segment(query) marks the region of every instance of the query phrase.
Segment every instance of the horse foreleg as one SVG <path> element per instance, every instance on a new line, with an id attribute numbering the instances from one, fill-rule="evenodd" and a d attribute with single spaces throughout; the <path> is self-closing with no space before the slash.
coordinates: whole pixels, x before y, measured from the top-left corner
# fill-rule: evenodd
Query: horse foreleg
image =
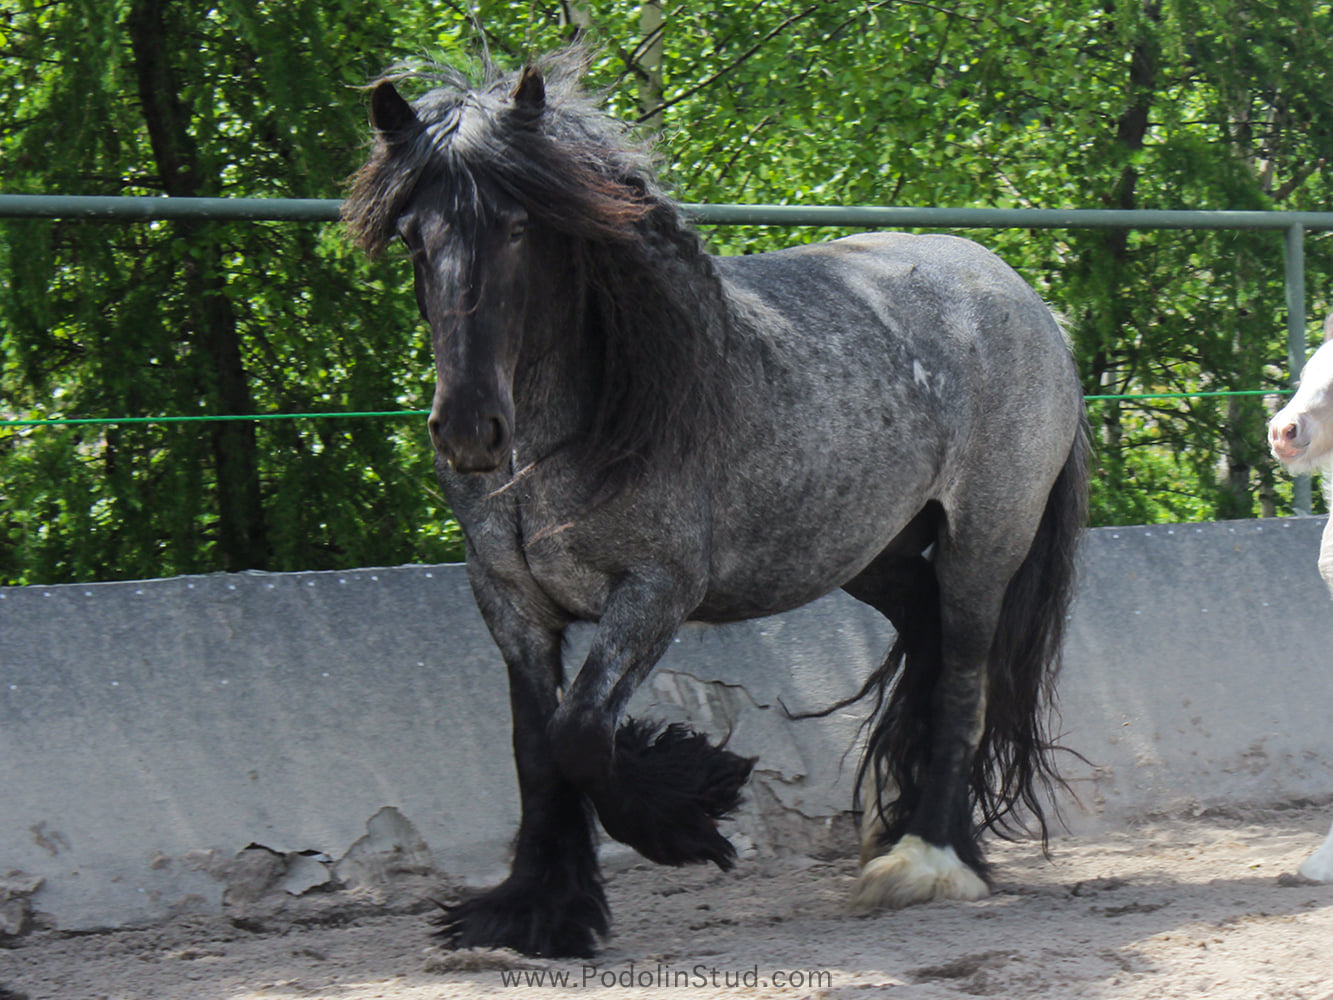
<path id="1" fill-rule="evenodd" d="M 1329 589 L 1333 594 L 1333 514 L 1330 514 L 1323 531 L 1321 539 L 1321 546 L 1318 561 L 1319 572 Z M 1333 469 L 1325 470 L 1326 484 L 1331 505 L 1333 503 Z"/>
<path id="2" fill-rule="evenodd" d="M 613 838 L 631 846 L 649 860 L 670 866 L 709 861 L 726 871 L 734 865 L 735 848 L 717 828 L 718 824 L 741 804 L 741 789 L 748 779 L 756 759 L 744 758 L 710 742 L 705 736 L 676 723 L 659 730 L 655 724 L 629 719 L 616 732 L 610 782 L 590 793 L 605 831 Z"/>
<path id="3" fill-rule="evenodd" d="M 561 772 L 590 798 L 607 833 L 654 862 L 674 865 L 710 861 L 725 869 L 732 867 L 736 850 L 716 827 L 741 801 L 740 793 L 755 760 L 738 756 L 678 723 L 659 729 L 652 723 L 619 718 L 631 695 L 665 650 L 693 603 L 668 581 L 640 576 L 623 580 L 612 595 L 599 622 L 589 654 L 550 726 L 553 752 Z"/>
<path id="4" fill-rule="evenodd" d="M 455 947 L 506 947 L 530 955 L 552 957 L 591 957 L 595 952 L 597 937 L 608 933 L 609 915 L 598 868 L 594 828 L 589 804 L 580 791 L 560 774 L 552 759 L 547 727 L 556 708 L 562 672 L 559 632 L 538 632 L 504 619 L 503 613 L 492 609 L 487 616 L 507 662 L 513 723 L 513 745 L 521 802 L 521 820 L 514 846 L 510 876 L 499 886 L 446 909 L 439 921 L 440 936 Z"/>

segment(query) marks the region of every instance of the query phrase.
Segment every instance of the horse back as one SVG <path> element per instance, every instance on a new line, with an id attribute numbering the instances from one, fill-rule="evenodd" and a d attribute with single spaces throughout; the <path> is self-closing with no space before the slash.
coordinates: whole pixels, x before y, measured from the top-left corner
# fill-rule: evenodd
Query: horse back
<path id="1" fill-rule="evenodd" d="M 764 399 L 755 420 L 798 421 L 801 416 L 859 433 L 878 450 L 911 433 L 934 450 L 950 451 L 977 437 L 974 427 L 1013 415 L 1033 438 L 1072 439 L 1072 422 L 1058 426 L 1081 411 L 1081 392 L 1062 330 L 1038 294 L 1000 258 L 972 241 L 951 236 L 873 233 L 762 254 L 716 259 L 733 315 L 728 349 L 738 386 L 761 386 Z M 827 427 L 828 441 L 841 441 L 845 435 Z"/>
<path id="2" fill-rule="evenodd" d="M 1008 341 L 1019 340 L 1016 349 L 1027 354 L 1048 350 L 1058 358 L 1066 353 L 1063 337 L 1050 311 L 1029 284 L 998 256 L 973 241 L 953 236 L 894 233 L 867 233 L 829 242 L 811 244 L 759 254 L 714 259 L 735 300 L 755 297 L 787 318 L 790 333 L 838 351 L 879 336 L 913 350 L 937 354 L 979 350 L 1002 354 Z"/>

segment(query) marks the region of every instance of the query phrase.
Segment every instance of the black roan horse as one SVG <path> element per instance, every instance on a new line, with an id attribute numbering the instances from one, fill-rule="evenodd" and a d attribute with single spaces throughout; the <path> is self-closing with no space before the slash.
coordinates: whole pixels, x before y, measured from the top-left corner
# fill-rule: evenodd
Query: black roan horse
<path id="1" fill-rule="evenodd" d="M 1041 801 L 1056 777 L 1049 738 L 1052 686 L 1085 511 L 1087 443 L 1080 386 L 1060 328 L 1037 294 L 993 254 L 960 237 L 875 233 L 751 256 L 712 257 L 658 186 L 645 149 L 580 91 L 581 57 L 568 52 L 474 86 L 451 70 L 431 71 L 428 92 L 410 104 L 387 77 L 371 93 L 374 154 L 355 176 L 342 212 L 352 240 L 373 255 L 398 238 L 411 252 L 418 305 L 432 332 L 437 381 L 429 424 L 439 479 L 465 534 L 469 582 L 508 669 L 521 814 L 509 877 L 497 887 L 445 910 L 441 934 L 458 946 L 505 946 L 537 956 L 589 956 L 609 927 L 593 824 L 655 862 L 733 864 L 735 852 L 717 824 L 735 808 L 754 762 L 688 729 L 622 718 L 625 705 L 685 621 L 721 623 L 780 613 L 840 588 L 886 615 L 897 631 L 886 661 L 860 692 L 874 703 L 861 775 L 863 865 L 852 903 L 861 909 L 945 898 L 976 899 L 988 891 L 980 834 L 1044 820 Z M 562 662 L 562 636 L 573 622 L 595 622 L 589 654 L 570 681 Z"/>

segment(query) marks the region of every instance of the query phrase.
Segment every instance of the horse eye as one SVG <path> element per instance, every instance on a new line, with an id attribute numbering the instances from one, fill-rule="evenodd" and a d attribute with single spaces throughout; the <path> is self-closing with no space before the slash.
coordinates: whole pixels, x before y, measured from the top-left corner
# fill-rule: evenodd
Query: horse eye
<path id="1" fill-rule="evenodd" d="M 415 252 L 420 244 L 418 227 L 405 217 L 398 220 L 395 227 L 397 237 L 409 251 Z"/>
<path id="2" fill-rule="evenodd" d="M 514 243 L 519 241 L 527 234 L 528 228 L 528 223 L 526 219 L 521 219 L 513 222 L 510 227 L 509 234 L 509 242 Z"/>

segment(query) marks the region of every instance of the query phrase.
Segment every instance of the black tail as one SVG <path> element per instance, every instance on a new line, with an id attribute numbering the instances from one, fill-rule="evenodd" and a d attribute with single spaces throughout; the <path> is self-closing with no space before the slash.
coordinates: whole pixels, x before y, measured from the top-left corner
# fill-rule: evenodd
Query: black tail
<path id="1" fill-rule="evenodd" d="M 949 830 L 949 841 L 963 861 L 984 875 L 986 868 L 977 837 L 983 829 L 1008 837 L 1028 829 L 1026 820 L 1014 815 L 1019 806 L 1039 826 L 1044 848 L 1049 834 L 1043 803 L 1062 782 L 1052 758 L 1057 749 L 1048 732 L 1055 718 L 1054 683 L 1059 667 L 1067 614 L 1075 586 L 1077 546 L 1087 516 L 1087 471 L 1089 448 L 1086 426 L 1081 426 L 1065 464 L 1049 494 L 1043 516 L 1027 556 L 1007 587 L 988 665 L 988 697 L 985 727 L 970 779 L 970 802 L 955 810 L 957 829 Z M 941 634 L 938 587 L 931 566 L 923 559 L 904 611 L 895 622 L 898 634 L 884 664 L 869 678 L 857 698 L 874 693 L 876 706 L 866 724 L 871 731 L 857 777 L 857 808 L 875 808 L 883 827 L 882 842 L 889 845 L 900 839 L 921 797 L 929 763 L 934 692 L 941 663 Z M 860 803 L 860 790 L 868 774 L 875 779 L 876 802 Z"/>

